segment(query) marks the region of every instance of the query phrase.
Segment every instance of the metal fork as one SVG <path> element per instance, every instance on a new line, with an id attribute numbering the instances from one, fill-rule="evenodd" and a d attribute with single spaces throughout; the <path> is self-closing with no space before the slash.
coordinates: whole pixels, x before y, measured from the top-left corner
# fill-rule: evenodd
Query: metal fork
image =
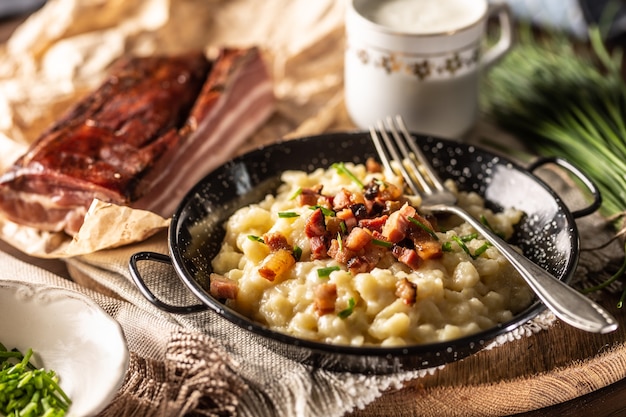
<path id="1" fill-rule="evenodd" d="M 617 322 L 605 309 L 565 283 L 559 280 L 515 250 L 511 246 L 467 212 L 456 205 L 457 197 L 446 188 L 409 133 L 400 115 L 394 118 L 389 117 L 384 121 L 378 121 L 377 126 L 370 128 L 370 134 L 379 156 L 387 172 L 395 173 L 392 161 L 396 162 L 396 167 L 413 193 L 422 197 L 422 209 L 433 212 L 442 212 L 455 214 L 468 223 L 497 249 L 517 270 L 542 302 L 561 320 L 579 329 L 596 333 L 607 333 L 617 329 Z"/>

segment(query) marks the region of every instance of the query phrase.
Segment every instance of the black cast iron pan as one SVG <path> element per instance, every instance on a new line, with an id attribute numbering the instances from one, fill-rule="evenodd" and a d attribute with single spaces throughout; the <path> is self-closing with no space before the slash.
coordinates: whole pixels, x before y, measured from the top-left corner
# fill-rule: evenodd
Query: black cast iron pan
<path id="1" fill-rule="evenodd" d="M 481 349 L 496 337 L 519 327 L 539 314 L 545 307 L 537 301 L 507 322 L 477 334 L 446 342 L 395 348 L 338 346 L 300 339 L 270 330 L 232 310 L 209 294 L 208 288 L 211 260 L 218 252 L 225 234 L 222 225 L 238 208 L 261 200 L 266 194 L 275 192 L 280 182 L 280 173 L 287 169 L 309 171 L 343 161 L 364 163 L 368 157 L 375 157 L 375 150 L 367 132 L 320 135 L 278 143 L 258 149 L 226 163 L 203 178 L 184 198 L 172 219 L 169 231 L 169 255 L 147 252 L 135 253 L 130 260 L 131 275 L 145 297 L 158 307 L 171 313 L 187 314 L 210 309 L 223 318 L 225 326 L 234 326 L 244 329 L 259 342 L 292 359 L 326 369 L 367 373 L 382 373 L 431 367 L 461 359 Z M 561 280 L 569 283 L 575 270 L 579 255 L 579 240 L 575 219 L 593 212 L 599 207 L 601 200 L 598 190 L 587 177 L 568 162 L 558 158 L 542 159 L 526 169 L 501 156 L 472 145 L 416 135 L 415 139 L 444 179 L 453 178 L 461 190 L 477 192 L 485 198 L 491 209 L 514 207 L 524 211 L 525 215 L 516 232 L 513 243 L 519 246 L 526 256 Z M 137 266 L 138 261 L 153 261 L 171 263 L 185 286 L 200 300 L 199 304 L 188 306 L 173 306 L 163 302 L 146 286 Z M 534 174 L 534 170 L 548 163 L 555 163 L 572 172 L 591 190 L 593 201 L 587 208 L 571 212 L 555 192 Z"/>

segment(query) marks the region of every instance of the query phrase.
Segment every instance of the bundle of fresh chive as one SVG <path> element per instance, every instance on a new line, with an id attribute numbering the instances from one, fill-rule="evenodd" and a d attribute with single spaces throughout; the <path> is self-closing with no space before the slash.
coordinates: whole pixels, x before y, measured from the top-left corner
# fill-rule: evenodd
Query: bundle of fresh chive
<path id="1" fill-rule="evenodd" d="M 540 155 L 557 155 L 565 158 L 579 167 L 594 181 L 602 193 L 603 200 L 600 212 L 614 222 L 617 234 L 624 234 L 626 230 L 626 118 L 626 85 L 622 76 L 622 55 L 620 49 L 609 53 L 598 28 L 590 28 L 590 49 L 575 44 L 565 36 L 556 34 L 537 36 L 528 28 L 522 28 L 518 43 L 499 65 L 493 68 L 486 78 L 482 99 L 488 116 L 492 117 L 497 124 L 523 140 L 530 150 Z M 605 287 L 622 276 L 626 269 L 626 264 L 608 280 L 593 288 L 587 288 L 586 293 Z M 626 293 L 626 289 L 617 305 L 622 306 Z"/>
<path id="2" fill-rule="evenodd" d="M 626 86 L 621 73 L 621 50 L 609 55 L 597 28 L 590 29 L 591 50 L 577 48 L 567 37 L 556 35 L 539 38 L 527 28 L 521 31 L 518 44 L 504 60 L 490 72 L 486 80 L 483 98 L 488 113 L 501 126 L 518 135 L 531 150 L 542 155 L 556 155 L 564 157 L 574 163 L 596 182 L 603 196 L 602 213 L 609 217 L 617 218 L 624 215 L 626 207 Z"/>

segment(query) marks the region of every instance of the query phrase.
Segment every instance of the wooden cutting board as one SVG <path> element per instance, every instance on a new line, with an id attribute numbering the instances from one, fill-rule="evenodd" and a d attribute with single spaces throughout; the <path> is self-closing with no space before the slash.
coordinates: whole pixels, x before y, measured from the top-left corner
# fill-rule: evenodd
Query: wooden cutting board
<path id="1" fill-rule="evenodd" d="M 611 311 L 619 318 L 620 326 L 618 330 L 608 335 L 596 335 L 583 332 L 559 322 L 549 329 L 491 350 L 481 352 L 464 360 L 448 365 L 434 374 L 408 383 L 401 390 L 387 393 L 365 409 L 354 413 L 354 417 L 373 416 L 503 416 L 532 411 L 569 401 L 607 386 L 626 377 L 626 323 L 622 312 L 613 307 Z M 617 297 L 612 297 L 611 301 L 602 302 L 606 307 L 615 306 Z"/>

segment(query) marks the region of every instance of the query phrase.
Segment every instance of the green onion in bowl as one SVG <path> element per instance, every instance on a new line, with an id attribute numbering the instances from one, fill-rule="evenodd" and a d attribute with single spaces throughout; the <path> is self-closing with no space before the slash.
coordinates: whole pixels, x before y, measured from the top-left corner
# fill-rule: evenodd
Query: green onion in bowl
<path id="1" fill-rule="evenodd" d="M 0 414 L 9 417 L 61 417 L 65 416 L 72 401 L 59 385 L 59 376 L 52 370 L 38 369 L 30 362 L 34 351 L 30 348 L 23 354 L 18 349 L 7 350 L 5 346 L 0 343 Z"/>

